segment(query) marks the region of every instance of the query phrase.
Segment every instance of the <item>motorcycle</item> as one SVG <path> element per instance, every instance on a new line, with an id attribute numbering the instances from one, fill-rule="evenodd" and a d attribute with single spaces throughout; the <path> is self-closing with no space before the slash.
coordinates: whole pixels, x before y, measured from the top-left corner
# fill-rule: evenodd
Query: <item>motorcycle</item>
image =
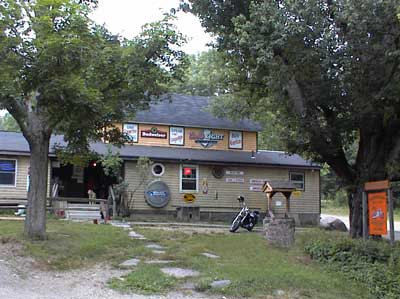
<path id="1" fill-rule="evenodd" d="M 259 216 L 259 212 L 257 211 L 250 211 L 246 204 L 243 196 L 240 196 L 237 198 L 242 207 L 240 212 L 237 215 L 232 222 L 230 229 L 230 232 L 235 232 L 240 226 L 250 231 L 254 228 L 258 221 Z"/>

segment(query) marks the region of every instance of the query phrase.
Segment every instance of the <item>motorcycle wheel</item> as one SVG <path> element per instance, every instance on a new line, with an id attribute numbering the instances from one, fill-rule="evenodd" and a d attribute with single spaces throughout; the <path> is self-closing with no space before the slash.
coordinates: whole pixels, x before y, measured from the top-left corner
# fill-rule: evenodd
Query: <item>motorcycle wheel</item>
<path id="1" fill-rule="evenodd" d="M 249 227 L 251 226 L 247 226 L 246 228 L 249 232 L 254 228 L 254 224 L 253 226 Z"/>
<path id="2" fill-rule="evenodd" d="M 240 217 L 236 217 L 233 221 L 230 228 L 230 232 L 232 232 L 232 233 L 236 231 L 239 227 L 240 225 L 241 219 Z"/>

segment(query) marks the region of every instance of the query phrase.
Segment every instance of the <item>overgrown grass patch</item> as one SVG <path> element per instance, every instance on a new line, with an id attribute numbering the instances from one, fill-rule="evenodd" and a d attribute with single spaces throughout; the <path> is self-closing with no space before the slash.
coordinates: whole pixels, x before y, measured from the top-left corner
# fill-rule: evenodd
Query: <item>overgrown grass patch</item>
<path id="1" fill-rule="evenodd" d="M 331 238 L 327 238 L 327 234 L 314 234 L 305 243 L 305 250 L 312 258 L 326 265 L 328 269 L 332 272 L 363 284 L 374 298 L 385 299 L 391 299 L 400 298 L 400 244 L 393 248 L 385 241 L 372 241 L 354 240 L 343 236 L 330 234 Z"/>
<path id="2" fill-rule="evenodd" d="M 138 229 L 146 237 L 163 245 L 168 248 L 167 255 L 172 256 L 176 262 L 176 265 L 200 271 L 201 277 L 193 279 L 199 291 L 215 292 L 240 298 L 264 298 L 268 295 L 272 295 L 278 290 L 284 290 L 287 297 L 306 298 L 369 298 L 368 293 L 356 283 L 349 282 L 340 275 L 325 272 L 324 267 L 313 262 L 304 254 L 301 240 L 303 235 L 298 235 L 299 242 L 297 246 L 289 250 L 280 249 L 268 246 L 262 236 L 257 233 L 219 234 L 198 234 L 190 235 L 177 231 L 173 232 L 150 229 Z M 213 280 L 228 279 L 232 281 L 231 285 L 222 289 L 213 290 L 208 287 Z M 220 259 L 210 259 L 201 255 L 204 251 L 218 255 Z"/>
<path id="3" fill-rule="evenodd" d="M 136 240 L 129 239 L 126 231 L 107 225 L 96 225 L 88 223 L 74 223 L 65 221 L 53 220 L 49 220 L 47 226 L 48 240 L 31 242 L 23 239 L 23 222 L 5 221 L 0 221 L 0 240 L 7 242 L 11 241 L 21 243 L 23 249 L 20 254 L 32 256 L 40 263 L 49 269 L 66 270 L 94 264 L 98 262 L 105 262 L 113 264 L 117 264 L 122 260 L 136 254 L 137 248 L 140 243 Z"/>
<path id="4" fill-rule="evenodd" d="M 177 279 L 173 278 L 162 273 L 158 266 L 154 265 L 150 265 L 140 264 L 134 271 L 122 278 L 114 278 L 109 281 L 109 286 L 112 288 L 117 289 L 124 292 L 138 292 L 142 294 L 159 294 L 164 293 L 169 290 L 175 287 Z"/>
<path id="5" fill-rule="evenodd" d="M 231 298 L 268 298 L 268 296 L 284 298 L 330 298 L 334 299 L 373 298 L 361 280 L 350 280 L 342 272 L 333 270 L 327 265 L 311 260 L 304 251 L 304 247 L 312 240 L 348 240 L 346 235 L 315 230 L 308 233 L 297 233 L 296 246 L 288 250 L 268 246 L 262 235 L 256 232 L 249 233 L 244 231 L 233 234 L 210 233 L 206 234 L 194 233 L 188 234 L 180 230 L 168 231 L 152 228 L 134 227 L 134 231 L 144 234 L 148 241 L 129 239 L 127 231 L 111 226 L 48 220 L 48 240 L 43 242 L 29 242 L 22 239 L 23 222 L 0 222 L 0 241 L 5 242 L 19 242 L 23 247 L 22 253 L 33 257 L 50 269 L 67 269 L 76 268 L 100 262 L 106 262 L 117 265 L 124 260 L 135 257 L 141 259 L 141 263 L 128 275 L 122 279 L 114 279 L 110 281 L 109 286 L 126 292 L 139 292 L 145 294 L 157 294 L 179 289 L 179 285 L 186 281 L 195 283 L 198 290 L 206 292 L 219 293 Z M 177 279 L 167 276 L 159 270 L 166 265 L 147 264 L 143 262 L 149 259 L 170 259 L 175 262 L 170 266 L 179 266 L 199 271 L 201 275 L 195 278 Z M 222 289 L 211 289 L 210 284 L 213 280 L 231 279 L 231 285 Z M 166 253 L 158 255 L 145 245 L 153 242 L 166 247 Z M 221 258 L 211 259 L 202 255 L 203 252 L 213 253 Z M 284 295 L 276 296 L 283 291 Z"/>

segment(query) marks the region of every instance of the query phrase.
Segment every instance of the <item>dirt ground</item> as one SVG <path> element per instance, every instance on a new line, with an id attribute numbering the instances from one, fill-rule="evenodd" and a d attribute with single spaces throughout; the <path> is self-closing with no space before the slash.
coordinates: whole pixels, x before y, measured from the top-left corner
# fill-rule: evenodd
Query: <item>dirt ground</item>
<path id="1" fill-rule="evenodd" d="M 162 296 L 158 295 L 153 296 L 133 294 L 122 294 L 107 287 L 106 282 L 113 277 L 119 277 L 129 272 L 128 270 L 121 270 L 111 269 L 109 266 L 97 265 L 93 268 L 59 272 L 42 270 L 34 260 L 20 255 L 21 249 L 18 245 L 8 243 L 4 244 L 0 244 L 0 299 L 57 299 L 61 298 L 78 299 L 102 299 L 106 298 L 115 299 L 142 299 L 146 298 L 153 299 L 187 299 L 191 298 L 196 299 L 216 299 L 225 297 L 211 297 L 190 290 L 170 293 Z"/>

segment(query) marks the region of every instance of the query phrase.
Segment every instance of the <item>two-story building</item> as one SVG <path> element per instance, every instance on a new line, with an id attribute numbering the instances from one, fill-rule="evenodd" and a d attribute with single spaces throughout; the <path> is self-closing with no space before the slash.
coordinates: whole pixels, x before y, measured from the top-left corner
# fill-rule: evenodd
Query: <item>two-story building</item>
<path id="1" fill-rule="evenodd" d="M 139 112 L 133 120 L 117 125 L 129 136 L 130 142 L 117 150 L 124 161 L 123 176 L 128 185 L 128 194 L 131 194 L 130 207 L 134 214 L 165 214 L 176 215 L 186 210 L 190 211 L 188 217 L 199 217 L 210 220 L 231 218 L 238 209 L 237 195 L 243 195 L 249 207 L 265 212 L 267 207 L 267 200 L 261 188 L 265 181 L 291 181 L 299 189 L 292 195 L 291 206 L 291 214 L 298 224 L 315 224 L 319 222 L 320 206 L 320 166 L 304 159 L 297 155 L 289 155 L 283 152 L 262 150 L 257 148 L 257 135 L 261 128 L 258 124 L 245 120 L 235 122 L 214 117 L 208 110 L 209 98 L 196 96 L 173 95 L 169 98 L 152 104 L 148 110 Z M 72 197 L 87 197 L 87 190 L 93 189 L 99 198 L 107 196 L 107 187 L 114 182 L 105 175 L 94 161 L 84 168 L 70 165 L 61 165 L 56 159 L 53 147 L 54 143 L 63 144 L 62 136 L 52 136 L 49 159 L 49 191 L 51 182 L 57 181 L 60 185 L 59 196 Z M 21 198 L 26 196 L 29 161 L 29 148 L 21 133 L 0 132 L 0 198 Z M 149 172 L 145 177 L 137 167 L 137 160 L 144 156 L 151 160 Z M 283 213 L 285 202 L 283 196 L 278 195 L 273 198 L 273 209 L 276 214 Z M 100 154 L 107 152 L 107 145 L 102 143 L 91 144 L 92 149 Z"/>

